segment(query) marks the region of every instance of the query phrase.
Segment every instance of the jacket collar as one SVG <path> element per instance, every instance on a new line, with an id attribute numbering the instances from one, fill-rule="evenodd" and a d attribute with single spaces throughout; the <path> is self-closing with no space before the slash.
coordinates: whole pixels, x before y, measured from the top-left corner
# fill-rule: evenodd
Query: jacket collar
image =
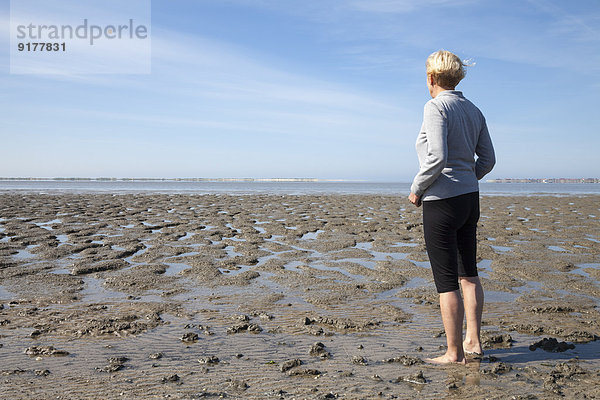
<path id="1" fill-rule="evenodd" d="M 464 97 L 461 91 L 453 90 L 445 90 L 441 92 L 435 97 L 444 96 L 449 96 L 453 95 L 461 97 Z"/>

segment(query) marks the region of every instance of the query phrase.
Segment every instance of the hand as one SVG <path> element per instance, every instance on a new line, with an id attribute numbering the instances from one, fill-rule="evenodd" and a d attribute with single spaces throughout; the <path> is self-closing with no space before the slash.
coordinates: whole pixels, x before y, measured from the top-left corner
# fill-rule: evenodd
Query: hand
<path id="1" fill-rule="evenodd" d="M 417 207 L 420 207 L 421 205 L 421 197 L 416 195 L 415 194 L 411 192 L 408 198 L 408 199 L 411 203 Z"/>

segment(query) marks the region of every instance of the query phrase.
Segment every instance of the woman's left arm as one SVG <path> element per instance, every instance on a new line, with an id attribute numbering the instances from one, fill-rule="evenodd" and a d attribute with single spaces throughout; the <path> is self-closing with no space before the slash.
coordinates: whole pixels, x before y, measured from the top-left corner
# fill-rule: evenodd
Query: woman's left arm
<path id="1" fill-rule="evenodd" d="M 482 129 L 479 136 L 475 152 L 478 157 L 476 162 L 475 169 L 476 175 L 478 180 L 482 179 L 487 174 L 492 170 L 496 162 L 495 153 L 489 132 L 484 117 Z"/>

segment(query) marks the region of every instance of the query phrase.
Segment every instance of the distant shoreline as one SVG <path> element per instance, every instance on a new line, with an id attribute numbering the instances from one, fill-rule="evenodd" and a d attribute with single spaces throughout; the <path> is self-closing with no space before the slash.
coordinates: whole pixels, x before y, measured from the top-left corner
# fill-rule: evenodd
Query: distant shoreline
<path id="1" fill-rule="evenodd" d="M 76 177 L 69 178 L 61 177 L 48 178 L 46 177 L 0 177 L 0 181 L 62 181 L 85 182 L 91 181 L 108 182 L 114 182 L 118 181 L 127 182 L 150 182 L 154 181 L 159 182 L 367 182 L 363 180 L 333 179 L 303 178 L 124 178 L 104 177 L 98 178 Z"/>
<path id="2" fill-rule="evenodd" d="M 331 179 L 309 178 L 131 178 L 101 177 L 97 178 L 83 177 L 0 177 L 0 181 L 24 181 L 57 182 L 316 182 L 365 183 L 377 183 L 381 181 L 375 181 L 355 179 Z M 501 178 L 485 180 L 485 183 L 506 184 L 580 184 L 596 184 L 600 183 L 600 178 Z M 410 183 L 406 182 L 397 181 L 401 183 Z"/>
<path id="3" fill-rule="evenodd" d="M 560 184 L 570 184 L 593 183 L 600 183 L 600 178 L 503 178 L 499 179 L 490 179 L 485 181 L 488 183 L 527 183 Z"/>

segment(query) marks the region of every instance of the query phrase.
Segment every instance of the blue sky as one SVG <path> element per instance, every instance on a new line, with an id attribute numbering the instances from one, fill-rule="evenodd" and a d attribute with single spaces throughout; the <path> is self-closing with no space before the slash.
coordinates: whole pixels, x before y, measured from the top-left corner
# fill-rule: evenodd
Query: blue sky
<path id="1" fill-rule="evenodd" d="M 152 73 L 148 75 L 118 74 L 60 75 L 17 75 L 9 73 L 9 1 L 3 0 L 0 66 L 0 131 L 1 147 L 0 176 L 181 177 L 302 177 L 410 181 L 419 167 L 413 143 L 421 125 L 423 104 L 430 99 L 425 83 L 424 61 L 431 52 L 443 48 L 475 62 L 458 88 L 486 114 L 499 164 L 488 177 L 600 177 L 600 113 L 597 108 L 600 91 L 600 3 L 596 0 L 559 1 L 553 0 L 456 0 L 301 0 L 152 0 Z"/>

